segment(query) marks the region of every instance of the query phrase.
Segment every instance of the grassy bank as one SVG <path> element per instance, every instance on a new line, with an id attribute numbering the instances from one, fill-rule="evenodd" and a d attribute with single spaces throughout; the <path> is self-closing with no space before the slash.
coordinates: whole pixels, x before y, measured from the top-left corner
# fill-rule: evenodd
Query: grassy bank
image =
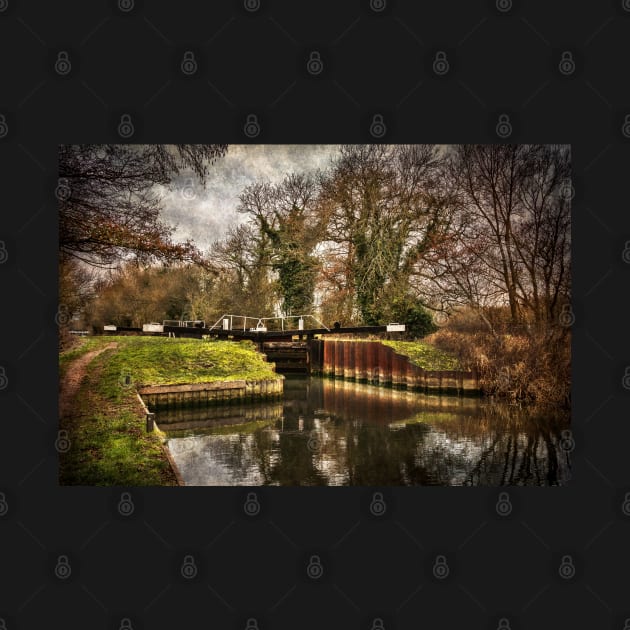
<path id="1" fill-rule="evenodd" d="M 71 446 L 68 452 L 60 454 L 60 483 L 72 485 L 118 485 L 123 486 L 176 485 L 177 481 L 163 449 L 163 436 L 160 432 L 146 433 L 144 414 L 136 395 L 136 385 L 204 382 L 222 380 L 270 378 L 276 374 L 255 350 L 252 343 L 215 342 L 157 337 L 112 336 L 81 339 L 81 343 L 59 356 L 60 378 L 74 376 L 82 379 L 72 403 L 71 412 L 60 419 L 60 429 L 67 430 Z M 102 351 L 89 362 L 82 374 L 72 375 L 72 369 L 91 351 Z M 124 381 L 127 374 L 131 377 L 129 385 Z M 102 350 L 110 344 L 117 344 L 112 348 Z"/>
<path id="2" fill-rule="evenodd" d="M 326 336 L 325 340 L 333 340 L 359 342 L 374 343 L 381 343 L 392 348 L 397 353 L 407 356 L 412 363 L 426 370 L 455 370 L 464 369 L 461 364 L 457 356 L 447 351 L 441 349 L 432 344 L 421 341 L 406 341 L 373 339 L 349 338 Z"/>
<path id="3" fill-rule="evenodd" d="M 458 370 L 463 369 L 457 357 L 450 353 L 440 349 L 431 344 L 419 341 L 396 341 L 386 340 L 381 343 L 392 348 L 398 353 L 408 356 L 412 363 L 426 370 Z"/>
<path id="4" fill-rule="evenodd" d="M 161 433 L 146 433 L 143 412 L 133 388 L 114 388 L 104 375 L 109 363 L 116 352 L 115 348 L 102 352 L 90 362 L 72 404 L 71 414 L 60 419 L 60 429 L 67 430 L 70 443 L 68 452 L 60 454 L 59 482 L 63 485 L 102 485 L 137 486 L 178 485 L 174 473 L 163 450 Z M 85 346 L 73 349 L 70 356 L 59 355 L 63 373 L 71 369 L 73 361 L 102 345 L 101 340 L 86 340 Z"/>
<path id="5" fill-rule="evenodd" d="M 112 356 L 106 370 L 106 376 L 110 379 L 120 379 L 128 375 L 135 386 L 209 382 L 229 380 L 265 379 L 276 376 L 271 364 L 264 361 L 262 355 L 256 352 L 253 342 L 247 341 L 238 342 L 228 341 L 205 341 L 194 339 L 177 339 L 165 337 L 120 336 L 105 338 L 110 341 L 115 340 L 119 345 L 119 351 Z"/>

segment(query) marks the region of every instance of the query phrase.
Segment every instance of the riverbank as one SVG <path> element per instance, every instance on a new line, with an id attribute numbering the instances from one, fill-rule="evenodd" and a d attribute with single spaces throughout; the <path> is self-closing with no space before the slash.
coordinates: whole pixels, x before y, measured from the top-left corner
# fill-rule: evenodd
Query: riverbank
<path id="1" fill-rule="evenodd" d="M 481 393 L 476 371 L 463 369 L 457 358 L 421 342 L 385 341 L 378 340 L 326 338 L 312 341 L 310 345 L 311 362 L 310 371 L 314 374 L 374 385 L 420 391 L 427 393 L 462 395 L 477 395 Z"/>
<path id="2" fill-rule="evenodd" d="M 571 335 L 568 327 L 558 326 L 536 331 L 516 333 L 498 332 L 492 334 L 485 330 L 453 326 L 442 329 L 426 338 L 428 342 L 443 351 L 457 357 L 461 363 L 473 367 L 477 371 L 484 394 L 491 394 L 497 397 L 567 409 L 571 407 Z"/>
<path id="3" fill-rule="evenodd" d="M 324 338 L 328 340 L 350 341 L 354 342 L 379 343 L 392 348 L 395 352 L 408 357 L 413 364 L 426 370 L 455 370 L 466 369 L 460 362 L 457 356 L 449 352 L 442 350 L 431 344 L 421 341 L 404 341 L 380 339 L 365 339 L 349 337 L 333 336 L 331 335 Z"/>
<path id="4" fill-rule="evenodd" d="M 65 432 L 69 448 L 59 453 L 59 484 L 66 485 L 104 486 L 116 485 L 123 486 L 178 485 L 177 477 L 163 446 L 163 436 L 158 432 L 146 433 L 143 411 L 134 390 L 127 388 L 117 390 L 105 375 L 112 356 L 118 351 L 117 344 L 111 340 L 87 339 L 83 343 L 60 356 L 59 430 Z"/>
<path id="5" fill-rule="evenodd" d="M 59 356 L 60 380 L 60 410 L 59 429 L 67 432 L 70 448 L 60 454 L 60 484 L 65 485 L 119 485 L 123 486 L 178 485 L 178 480 L 164 447 L 164 435 L 158 430 L 146 433 L 145 412 L 136 394 L 138 388 L 151 385 L 156 386 L 279 379 L 271 364 L 265 362 L 252 343 L 217 342 L 159 337 L 120 337 L 96 337 L 81 339 L 79 344 Z"/>

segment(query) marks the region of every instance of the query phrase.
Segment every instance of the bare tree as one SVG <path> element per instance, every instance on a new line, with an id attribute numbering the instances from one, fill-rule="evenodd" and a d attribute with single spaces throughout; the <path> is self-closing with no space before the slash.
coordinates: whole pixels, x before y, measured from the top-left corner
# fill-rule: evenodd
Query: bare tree
<path id="1" fill-rule="evenodd" d="M 160 198 L 156 191 L 156 185 L 170 186 L 172 176 L 188 168 L 204 182 L 208 171 L 208 164 L 226 153 L 227 145 L 61 145 L 59 151 L 59 228 L 60 250 L 62 258 L 72 257 L 94 266 L 107 266 L 118 260 L 133 257 L 142 260 L 200 260 L 199 253 L 191 241 L 181 244 L 172 243 L 171 236 L 173 230 L 160 219 Z"/>
<path id="2" fill-rule="evenodd" d="M 438 201 L 439 181 L 437 177 L 441 160 L 438 148 L 434 145 L 349 145 L 342 148 L 330 171 L 321 177 L 322 193 L 319 201 L 328 220 L 327 239 L 328 269 L 343 270 L 349 290 L 353 293 L 358 319 L 369 324 L 376 323 L 383 317 L 383 303 L 407 285 L 406 280 L 414 265 L 428 246 L 440 224 L 442 206 Z"/>
<path id="3" fill-rule="evenodd" d="M 508 305 L 512 325 L 522 325 L 532 320 L 537 323 L 552 321 L 570 296 L 570 209 L 568 200 L 563 193 L 571 173 L 568 148 L 546 145 L 458 145 L 452 150 L 449 175 L 458 192 L 453 196 L 448 234 L 424 257 L 429 266 L 417 273 L 424 289 L 449 306 L 460 305 L 472 306 L 492 330 L 487 314 L 491 307 Z"/>

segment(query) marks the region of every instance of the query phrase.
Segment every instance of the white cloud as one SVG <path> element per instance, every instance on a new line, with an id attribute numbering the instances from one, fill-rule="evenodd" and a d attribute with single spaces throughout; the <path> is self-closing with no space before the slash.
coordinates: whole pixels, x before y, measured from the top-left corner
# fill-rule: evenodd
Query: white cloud
<path id="1" fill-rule="evenodd" d="M 243 217 L 236 212 L 238 197 L 245 187 L 255 182 L 266 181 L 277 183 L 291 172 L 313 172 L 327 167 L 339 145 L 230 145 L 226 156 L 218 159 L 210 167 L 205 189 L 191 174 L 183 174 L 174 179 L 171 191 L 161 186 L 157 190 L 163 197 L 163 209 L 162 216 L 165 222 L 177 227 L 173 237 L 177 240 L 193 239 L 201 249 L 207 249 L 214 240 L 222 238 L 230 226 L 242 222 Z"/>

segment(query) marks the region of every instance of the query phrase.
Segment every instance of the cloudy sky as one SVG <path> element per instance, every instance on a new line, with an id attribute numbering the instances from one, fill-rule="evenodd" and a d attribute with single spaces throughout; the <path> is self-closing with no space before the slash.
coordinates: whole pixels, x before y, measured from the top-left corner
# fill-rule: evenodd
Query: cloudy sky
<path id="1" fill-rule="evenodd" d="M 210 167 L 205 189 L 194 177 L 184 174 L 174 181 L 173 190 L 162 189 L 158 191 L 163 197 L 163 218 L 167 223 L 176 227 L 175 240 L 193 239 L 200 248 L 206 250 L 213 241 L 222 237 L 230 226 L 244 219 L 236 211 L 239 195 L 245 187 L 255 182 L 266 181 L 273 183 L 281 181 L 289 172 L 308 172 L 327 167 L 338 145 L 230 145 L 226 156 L 217 160 Z"/>

